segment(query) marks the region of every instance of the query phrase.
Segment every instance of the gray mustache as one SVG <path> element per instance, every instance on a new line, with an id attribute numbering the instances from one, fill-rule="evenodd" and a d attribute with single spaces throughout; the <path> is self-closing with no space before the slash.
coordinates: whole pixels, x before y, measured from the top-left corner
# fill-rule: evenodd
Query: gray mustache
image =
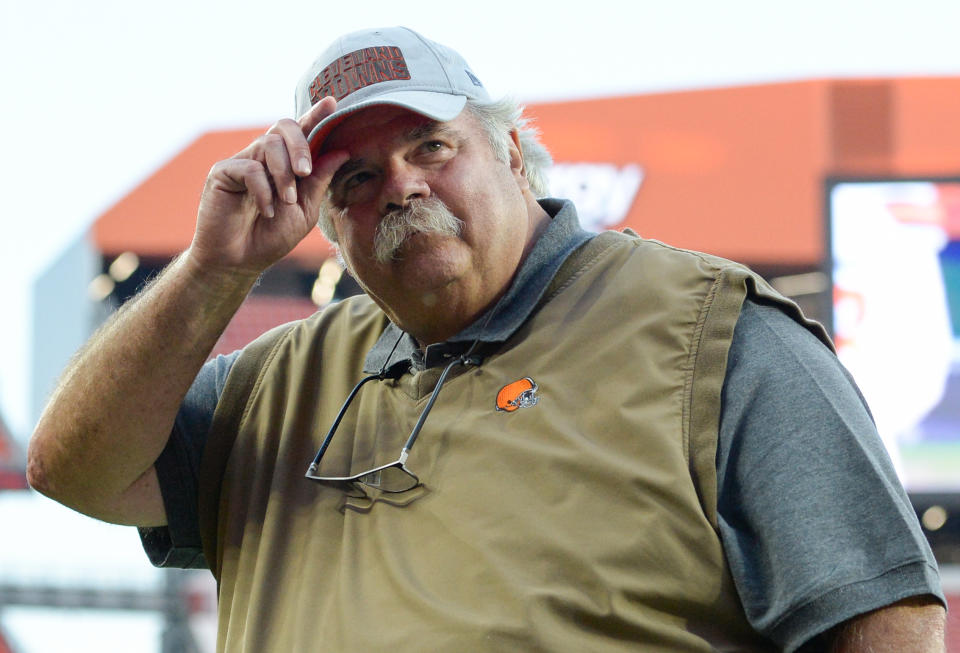
<path id="1" fill-rule="evenodd" d="M 380 263 L 386 263 L 397 258 L 397 252 L 408 238 L 417 233 L 459 236 L 464 222 L 451 213 L 442 201 L 436 198 L 413 199 L 406 207 L 394 211 L 383 217 L 378 225 L 374 241 L 374 257 Z"/>

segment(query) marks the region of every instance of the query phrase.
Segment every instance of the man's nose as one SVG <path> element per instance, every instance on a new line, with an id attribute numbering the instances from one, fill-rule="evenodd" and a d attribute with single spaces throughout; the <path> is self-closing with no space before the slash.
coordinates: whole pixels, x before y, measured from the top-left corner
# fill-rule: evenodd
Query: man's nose
<path id="1" fill-rule="evenodd" d="M 406 161 L 396 159 L 389 164 L 385 173 L 385 178 L 381 189 L 380 210 L 384 214 L 407 206 L 412 199 L 424 199 L 430 196 L 430 189 L 424 177 L 422 170 Z"/>

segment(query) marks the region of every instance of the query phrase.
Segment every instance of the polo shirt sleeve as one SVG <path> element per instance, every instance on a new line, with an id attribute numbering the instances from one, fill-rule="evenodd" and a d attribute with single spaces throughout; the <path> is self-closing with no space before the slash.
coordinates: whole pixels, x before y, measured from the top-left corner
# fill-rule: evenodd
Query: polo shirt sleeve
<path id="1" fill-rule="evenodd" d="M 854 383 L 835 355 L 807 330 L 774 306 L 746 301 L 737 325 L 728 358 L 717 455 L 719 527 L 726 555 L 750 624 L 789 652 L 836 625 L 854 616 L 912 596 L 930 594 L 944 602 L 936 563 L 907 496 L 899 482 L 864 401 Z"/>
<path id="2" fill-rule="evenodd" d="M 207 563 L 203 556 L 199 528 L 198 503 L 198 481 L 201 456 L 216 407 L 230 369 L 240 351 L 224 356 L 219 356 L 206 363 L 197 376 L 180 407 L 169 439 L 155 465 L 168 522 L 165 527 L 138 528 L 145 552 L 153 565 L 160 567 L 185 568 L 208 568 Z"/>

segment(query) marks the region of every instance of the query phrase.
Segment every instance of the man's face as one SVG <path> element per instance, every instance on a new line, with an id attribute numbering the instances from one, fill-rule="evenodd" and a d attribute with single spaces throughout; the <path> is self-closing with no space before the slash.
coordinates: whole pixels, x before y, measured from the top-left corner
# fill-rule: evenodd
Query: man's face
<path id="1" fill-rule="evenodd" d="M 425 344 L 449 337 L 474 320 L 505 291 L 532 237 L 526 182 L 522 175 L 519 153 L 514 152 L 507 163 L 496 159 L 483 128 L 468 110 L 450 122 L 440 123 L 398 107 L 374 107 L 347 118 L 325 141 L 323 150 L 347 150 L 351 158 L 339 169 L 331 184 L 333 219 L 343 257 L 352 273 L 389 316 Z M 385 217 L 417 200 L 439 200 L 463 223 L 459 234 L 419 232 L 404 238 L 389 260 L 376 260 L 377 229 Z"/>

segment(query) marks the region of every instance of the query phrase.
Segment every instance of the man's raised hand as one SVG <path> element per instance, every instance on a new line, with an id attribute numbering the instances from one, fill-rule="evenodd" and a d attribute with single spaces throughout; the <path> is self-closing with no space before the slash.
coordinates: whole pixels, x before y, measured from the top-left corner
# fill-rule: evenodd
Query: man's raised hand
<path id="1" fill-rule="evenodd" d="M 346 152 L 328 152 L 312 160 L 307 136 L 320 121 L 335 111 L 337 102 L 328 96 L 297 121 L 287 119 L 277 122 L 264 134 L 235 156 L 214 165 L 208 176 L 201 199 L 195 236 L 187 255 L 192 262 L 202 268 L 228 273 L 255 276 L 291 251 L 314 227 L 331 178 L 348 157 Z"/>

